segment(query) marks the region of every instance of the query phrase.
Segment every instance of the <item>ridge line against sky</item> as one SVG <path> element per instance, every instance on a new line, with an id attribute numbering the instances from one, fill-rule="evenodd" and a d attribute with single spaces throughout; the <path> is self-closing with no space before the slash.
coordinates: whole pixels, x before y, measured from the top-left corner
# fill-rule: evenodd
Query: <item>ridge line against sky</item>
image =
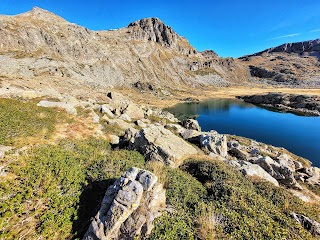
<path id="1" fill-rule="evenodd" d="M 306 0 L 273 0 L 256 2 L 252 0 L 236 1 L 227 0 L 223 2 L 219 1 L 200 0 L 196 2 L 189 0 L 178 0 L 174 1 L 164 0 L 160 2 L 151 2 L 146 0 L 138 1 L 110 1 L 94 0 L 88 1 L 80 0 L 76 2 L 69 0 L 14 0 L 1 0 L 0 9 L 0 14 L 14 15 L 29 11 L 35 6 L 45 9 L 58 15 L 69 21 L 93 30 L 104 30 L 121 28 L 136 20 L 148 17 L 158 17 L 167 25 L 171 26 L 178 34 L 187 38 L 192 46 L 200 51 L 208 49 L 213 50 L 223 57 L 238 57 L 262 51 L 268 48 L 275 47 L 284 43 L 311 40 L 320 38 L 320 1 Z"/>

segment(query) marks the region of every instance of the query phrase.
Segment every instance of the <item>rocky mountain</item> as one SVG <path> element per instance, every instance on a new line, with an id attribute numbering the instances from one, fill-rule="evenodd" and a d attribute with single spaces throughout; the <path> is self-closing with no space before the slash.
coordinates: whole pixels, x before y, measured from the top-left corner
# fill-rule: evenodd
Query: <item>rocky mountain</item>
<path id="1" fill-rule="evenodd" d="M 252 77 L 258 78 L 260 80 L 266 80 L 270 83 L 276 85 L 281 85 L 319 87 L 320 85 L 320 39 L 294 43 L 289 43 L 265 50 L 258 53 L 240 58 L 244 64 L 248 66 Z"/>
<path id="2" fill-rule="evenodd" d="M 89 86 L 101 87 L 116 86 L 130 86 L 137 82 L 143 83 L 148 82 L 156 89 L 161 87 L 172 88 L 184 86 L 205 86 L 209 85 L 222 86 L 245 81 L 248 76 L 247 68 L 239 64 L 237 60 L 230 58 L 225 59 L 221 58 L 212 51 L 200 52 L 193 48 L 186 39 L 178 35 L 171 27 L 167 26 L 157 18 L 148 18 L 131 23 L 126 27 L 117 30 L 101 31 L 93 31 L 69 22 L 54 14 L 45 10 L 35 7 L 29 12 L 13 16 L 0 16 L 0 71 L 2 81 L 16 81 L 16 85 L 28 88 L 57 88 L 64 84 L 76 89 L 80 83 L 82 87 Z M 31 80 L 26 85 L 26 80 Z"/>

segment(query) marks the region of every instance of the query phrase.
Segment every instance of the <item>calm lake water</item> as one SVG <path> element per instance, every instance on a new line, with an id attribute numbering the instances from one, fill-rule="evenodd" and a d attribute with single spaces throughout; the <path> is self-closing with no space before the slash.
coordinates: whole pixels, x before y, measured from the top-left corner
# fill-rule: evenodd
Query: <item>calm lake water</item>
<path id="1" fill-rule="evenodd" d="M 236 99 L 215 99 L 197 103 L 185 103 L 179 104 L 174 107 L 166 109 L 177 116 L 185 114 L 198 115 L 197 119 L 203 131 L 217 130 L 220 133 L 237 135 L 242 136 L 279 147 L 283 147 L 296 154 L 312 161 L 314 166 L 320 167 L 320 117 L 309 117 L 299 116 L 289 113 L 283 113 L 267 110 L 244 102 Z"/>

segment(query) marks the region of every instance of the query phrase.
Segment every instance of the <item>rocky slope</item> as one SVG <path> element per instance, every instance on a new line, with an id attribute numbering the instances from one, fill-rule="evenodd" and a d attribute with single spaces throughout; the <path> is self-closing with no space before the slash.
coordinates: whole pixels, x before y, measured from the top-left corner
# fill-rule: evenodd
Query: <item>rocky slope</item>
<path id="1" fill-rule="evenodd" d="M 17 81 L 17 85 L 27 88 L 57 88 L 64 84 L 69 87 L 78 85 L 94 87 L 117 86 L 131 86 L 135 83 L 149 83 L 154 91 L 159 87 L 175 88 L 187 85 L 192 86 L 210 85 L 223 86 L 247 80 L 247 70 L 234 59 L 223 59 L 210 51 L 200 53 L 191 46 L 186 39 L 178 35 L 171 27 L 167 26 L 157 18 L 143 19 L 132 23 L 122 29 L 106 31 L 92 31 L 86 28 L 70 23 L 56 15 L 40 8 L 35 8 L 28 12 L 14 16 L 0 16 L 0 76 L 3 82 Z M 29 79 L 33 80 L 26 84 Z"/>
<path id="2" fill-rule="evenodd" d="M 249 69 L 252 77 L 264 82 L 274 85 L 299 86 L 306 87 L 320 87 L 320 39 L 315 40 L 295 43 L 289 43 L 281 45 L 277 47 L 271 48 L 255 54 L 242 57 L 240 59 Z"/>

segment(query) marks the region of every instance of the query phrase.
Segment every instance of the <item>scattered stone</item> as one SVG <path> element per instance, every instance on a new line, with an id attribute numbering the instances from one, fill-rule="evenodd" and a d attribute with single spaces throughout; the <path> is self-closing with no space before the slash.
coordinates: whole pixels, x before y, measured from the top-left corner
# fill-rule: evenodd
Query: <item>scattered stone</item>
<path id="1" fill-rule="evenodd" d="M 160 161 L 166 164 L 174 167 L 179 165 L 183 159 L 189 156 L 197 153 L 196 149 L 188 143 L 168 130 L 161 126 L 157 125 L 153 125 L 142 129 L 137 133 L 131 141 L 129 145 L 129 149 L 134 149 L 145 155 L 146 160 L 155 160 Z"/>
<path id="2" fill-rule="evenodd" d="M 101 207 L 97 214 L 91 223 L 88 230 L 83 239 L 88 240 L 96 239 L 105 240 L 113 239 L 117 240 L 124 239 L 134 239 L 138 237 L 144 239 L 151 233 L 153 226 L 153 221 L 161 215 L 161 211 L 164 210 L 165 202 L 165 191 L 160 183 L 158 183 L 158 178 L 152 173 L 148 171 L 136 168 L 132 168 L 124 173 L 113 185 L 108 188 L 102 201 Z"/>

